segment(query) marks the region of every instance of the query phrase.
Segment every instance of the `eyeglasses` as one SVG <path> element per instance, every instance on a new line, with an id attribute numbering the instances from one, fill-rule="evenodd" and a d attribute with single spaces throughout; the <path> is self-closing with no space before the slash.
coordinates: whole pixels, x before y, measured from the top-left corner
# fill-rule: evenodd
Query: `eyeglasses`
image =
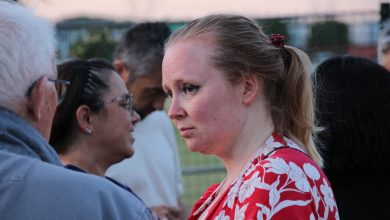
<path id="1" fill-rule="evenodd" d="M 64 99 L 67 93 L 68 86 L 72 83 L 71 82 L 67 80 L 49 79 L 47 80 L 50 82 L 55 83 L 56 91 L 57 91 L 58 103 L 61 103 Z"/>
<path id="2" fill-rule="evenodd" d="M 96 105 L 101 105 L 108 104 L 116 102 L 118 102 L 120 106 L 124 107 L 128 112 L 132 114 L 134 113 L 133 104 L 133 96 L 129 94 L 123 94 L 123 95 L 116 97 L 113 98 L 108 101 L 104 101 L 93 104 Z"/>
<path id="3" fill-rule="evenodd" d="M 62 102 L 66 94 L 68 85 L 72 84 L 71 83 L 70 81 L 64 80 L 52 79 L 48 78 L 48 81 L 54 83 L 56 87 L 58 102 L 58 104 Z M 26 93 L 26 96 L 29 97 L 31 96 L 31 93 L 36 84 L 38 80 L 36 80 L 28 89 Z"/>

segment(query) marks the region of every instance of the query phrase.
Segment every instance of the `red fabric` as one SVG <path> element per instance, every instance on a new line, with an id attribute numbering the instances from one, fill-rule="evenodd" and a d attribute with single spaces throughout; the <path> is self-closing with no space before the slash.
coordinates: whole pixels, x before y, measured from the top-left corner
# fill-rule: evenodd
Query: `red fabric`
<path id="1" fill-rule="evenodd" d="M 310 219 L 339 219 L 335 200 L 329 182 L 320 168 L 294 143 L 290 140 L 274 133 L 259 150 L 252 160 L 247 164 L 239 176 L 223 194 L 208 212 L 205 219 L 246 219 L 287 219 L 291 220 L 298 219 L 306 220 Z M 207 199 L 214 196 L 214 191 L 216 191 L 219 183 L 210 187 L 201 198 L 194 206 L 189 219 L 198 219 L 205 210 L 198 210 Z"/>

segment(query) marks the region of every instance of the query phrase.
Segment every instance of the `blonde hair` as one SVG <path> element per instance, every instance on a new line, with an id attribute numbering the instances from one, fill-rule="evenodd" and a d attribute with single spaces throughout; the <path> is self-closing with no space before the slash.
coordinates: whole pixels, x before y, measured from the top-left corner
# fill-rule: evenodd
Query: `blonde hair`
<path id="1" fill-rule="evenodd" d="M 289 46 L 285 46 L 280 48 L 272 44 L 268 37 L 256 23 L 250 19 L 240 15 L 216 14 L 197 19 L 191 22 L 171 35 L 166 44 L 166 48 L 178 41 L 183 40 L 196 38 L 203 34 L 212 34 L 215 47 L 215 52 L 212 58 L 214 65 L 225 73 L 228 80 L 234 83 L 238 81 L 246 74 L 255 74 L 264 84 L 264 94 L 267 99 L 276 131 L 296 141 L 301 145 L 317 164 L 322 165 L 322 159 L 313 140 L 316 132 L 316 128 L 314 124 L 314 105 L 312 88 L 310 80 L 310 71 L 311 63 L 307 55 L 302 51 L 296 48 Z"/>

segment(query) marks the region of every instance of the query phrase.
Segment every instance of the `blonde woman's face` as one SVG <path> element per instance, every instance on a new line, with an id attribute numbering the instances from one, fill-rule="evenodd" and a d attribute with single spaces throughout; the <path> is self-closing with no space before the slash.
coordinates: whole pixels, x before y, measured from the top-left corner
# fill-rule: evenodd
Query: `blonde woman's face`
<path id="1" fill-rule="evenodd" d="M 190 150 L 207 154 L 222 154 L 228 147 L 232 145 L 235 139 L 240 132 L 242 121 L 242 117 L 243 105 L 241 99 L 242 87 L 233 85 L 224 77 L 224 73 L 214 67 L 211 60 L 211 56 L 215 50 L 210 40 L 206 38 L 201 38 L 179 41 L 175 43 L 167 48 L 163 62 L 163 89 L 171 99 L 171 103 L 168 114 L 175 124 Z"/>

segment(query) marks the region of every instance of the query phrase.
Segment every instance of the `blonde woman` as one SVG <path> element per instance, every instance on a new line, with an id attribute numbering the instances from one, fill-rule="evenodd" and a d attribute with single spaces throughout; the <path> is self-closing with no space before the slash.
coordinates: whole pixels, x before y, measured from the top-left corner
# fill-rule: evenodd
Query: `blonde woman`
<path id="1" fill-rule="evenodd" d="M 338 219 L 338 213 L 334 197 L 329 182 L 321 170 L 322 160 L 313 142 L 314 131 L 312 93 L 308 68 L 310 63 L 306 55 L 298 49 L 284 45 L 283 35 L 272 35 L 270 39 L 253 21 L 245 17 L 236 15 L 211 15 L 193 21 L 172 35 L 167 42 L 163 65 L 163 88 L 171 99 L 171 103 L 168 114 L 175 124 L 190 150 L 208 155 L 215 155 L 221 159 L 227 171 L 227 176 L 221 183 L 211 186 L 194 206 L 189 219 Z"/>

